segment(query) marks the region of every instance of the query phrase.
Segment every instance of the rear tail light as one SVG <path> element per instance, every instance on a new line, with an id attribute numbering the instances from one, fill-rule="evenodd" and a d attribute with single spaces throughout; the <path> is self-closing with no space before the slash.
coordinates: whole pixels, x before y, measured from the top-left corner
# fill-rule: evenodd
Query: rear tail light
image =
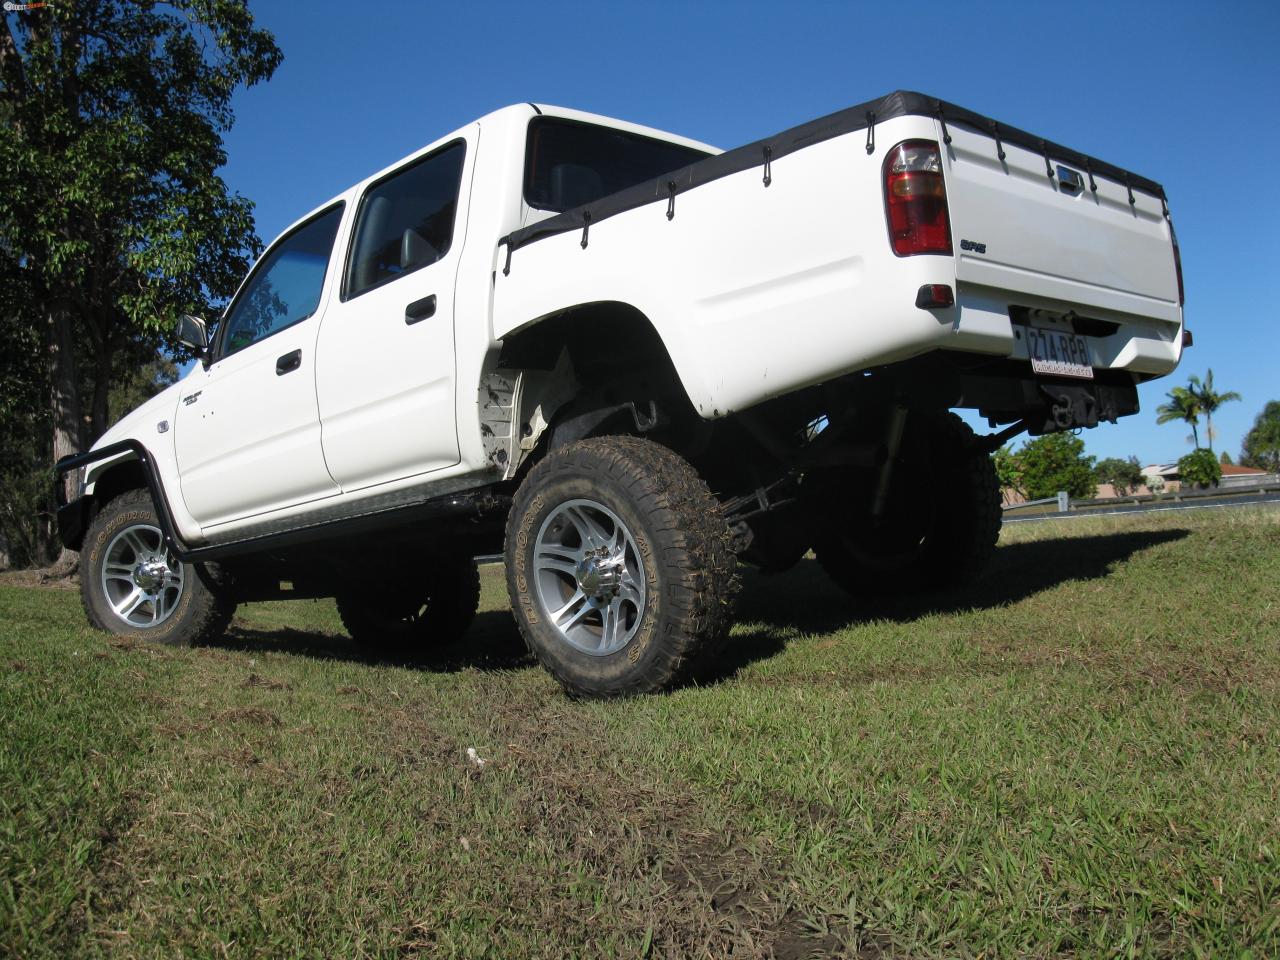
<path id="1" fill-rule="evenodd" d="M 1185 299 L 1183 274 L 1180 256 L 1180 250 L 1175 231 L 1170 220 L 1170 228 L 1179 295 L 1179 302 L 1180 306 L 1185 305 Z"/>
<path id="2" fill-rule="evenodd" d="M 947 203 L 940 152 L 937 142 L 924 140 L 909 140 L 898 144 L 889 151 L 883 166 L 886 211 L 891 244 L 896 256 L 909 256 L 919 254 L 953 254 Z"/>

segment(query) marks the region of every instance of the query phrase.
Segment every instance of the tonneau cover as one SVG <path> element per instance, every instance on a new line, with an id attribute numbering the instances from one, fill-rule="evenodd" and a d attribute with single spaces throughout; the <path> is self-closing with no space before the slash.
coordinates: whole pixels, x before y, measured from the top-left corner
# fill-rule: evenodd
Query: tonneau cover
<path id="1" fill-rule="evenodd" d="M 636 185 L 513 232 L 499 241 L 508 247 L 507 270 L 511 252 L 545 237 L 583 228 L 625 211 L 676 196 L 702 184 L 772 161 L 814 144 L 860 130 L 868 130 L 868 143 L 874 146 L 875 124 L 906 115 L 935 117 L 942 122 L 945 131 L 947 124 L 961 124 L 1005 143 L 1016 144 L 1044 155 L 1047 160 L 1061 161 L 1085 169 L 1093 177 L 1105 178 L 1166 201 L 1163 186 L 1152 180 L 951 103 L 912 91 L 899 91 L 805 123 L 775 135 L 696 162 L 664 176 Z"/>

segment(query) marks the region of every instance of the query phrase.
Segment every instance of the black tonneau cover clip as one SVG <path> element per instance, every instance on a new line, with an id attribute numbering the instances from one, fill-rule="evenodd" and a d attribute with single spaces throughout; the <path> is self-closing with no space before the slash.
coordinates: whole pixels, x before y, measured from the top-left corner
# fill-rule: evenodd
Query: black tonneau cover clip
<path id="1" fill-rule="evenodd" d="M 1093 173 L 1091 160 L 1087 158 L 1086 159 L 1085 167 L 1089 177 L 1090 190 L 1095 194 L 1097 193 L 1098 189 Z"/>
<path id="2" fill-rule="evenodd" d="M 505 263 L 502 271 L 504 276 L 508 276 L 510 274 L 513 244 L 511 236 L 507 235 L 500 239 L 498 243 L 506 245 L 506 252 Z"/>
<path id="3" fill-rule="evenodd" d="M 1040 139 L 1040 144 L 1045 164 L 1047 177 L 1053 182 L 1055 174 L 1050 162 L 1049 152 L 1047 143 L 1044 139 Z"/>
<path id="4" fill-rule="evenodd" d="M 669 221 L 673 219 L 675 215 L 675 198 L 677 190 L 677 183 L 673 180 L 667 181 L 667 186 L 669 193 L 669 199 L 666 217 Z"/>
<path id="5" fill-rule="evenodd" d="M 953 141 L 947 127 L 943 106 L 941 100 L 935 100 L 935 105 L 937 118 L 941 126 L 943 137 L 943 143 L 948 145 Z"/>
<path id="6" fill-rule="evenodd" d="M 1125 178 L 1125 184 L 1128 194 L 1128 201 L 1131 206 L 1132 207 L 1136 206 L 1136 199 L 1133 192 L 1130 180 L 1130 176 L 1126 171 Z"/>
<path id="7" fill-rule="evenodd" d="M 866 154 L 873 154 L 875 149 L 874 131 L 876 119 L 876 113 L 872 110 L 866 111 L 867 129 Z"/>
<path id="8" fill-rule="evenodd" d="M 771 170 L 771 160 L 773 151 L 770 145 L 763 146 L 763 175 L 762 179 L 763 185 L 767 188 L 772 183 Z"/>
<path id="9" fill-rule="evenodd" d="M 1006 153 L 1003 148 L 998 122 L 994 120 L 989 120 L 989 126 L 996 143 L 998 159 L 1003 162 L 1006 158 Z"/>
<path id="10" fill-rule="evenodd" d="M 591 220 L 591 215 L 589 210 L 583 210 L 583 233 L 580 243 L 581 249 L 586 249 L 588 246 L 589 228 Z"/>

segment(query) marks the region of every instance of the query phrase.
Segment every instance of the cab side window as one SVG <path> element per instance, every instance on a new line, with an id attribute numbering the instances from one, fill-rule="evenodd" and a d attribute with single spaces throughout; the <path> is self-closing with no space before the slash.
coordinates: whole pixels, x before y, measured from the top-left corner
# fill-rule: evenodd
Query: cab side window
<path id="1" fill-rule="evenodd" d="M 347 271 L 344 301 L 442 259 L 451 247 L 465 151 L 465 142 L 457 141 L 392 174 L 367 190 L 359 210 Z"/>
<path id="2" fill-rule="evenodd" d="M 225 357 L 312 316 L 318 307 L 326 273 L 342 211 L 339 203 L 301 226 L 278 242 L 259 264 L 229 310 L 224 322 L 219 356 Z"/>

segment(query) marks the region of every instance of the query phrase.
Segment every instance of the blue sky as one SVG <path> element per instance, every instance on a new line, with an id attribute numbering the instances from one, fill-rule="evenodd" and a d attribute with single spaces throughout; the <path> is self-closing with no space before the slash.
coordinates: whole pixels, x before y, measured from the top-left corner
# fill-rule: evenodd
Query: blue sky
<path id="1" fill-rule="evenodd" d="M 532 100 L 579 108 L 659 127 L 729 148 L 901 87 L 931 93 L 1163 182 L 1180 239 L 1187 292 L 1186 317 L 1197 341 L 1173 376 L 1141 387 L 1142 413 L 1083 434 L 1088 452 L 1102 457 L 1136 455 L 1144 462 L 1173 460 L 1192 449 L 1182 425 L 1155 425 L 1155 409 L 1170 387 L 1213 367 L 1218 390 L 1238 390 L 1245 400 L 1224 406 L 1215 420 L 1216 446 L 1233 454 L 1264 402 L 1280 398 L 1280 298 L 1274 294 L 1280 275 L 1280 56 L 1280 4 L 1274 2 L 1036 3 L 602 2 L 356 2 L 261 0 L 251 5 L 260 24 L 274 32 L 286 58 L 272 82 L 238 94 L 225 175 L 232 188 L 256 202 L 258 230 L 266 242 L 299 215 L 366 175 L 476 117 L 508 103 Z"/>

